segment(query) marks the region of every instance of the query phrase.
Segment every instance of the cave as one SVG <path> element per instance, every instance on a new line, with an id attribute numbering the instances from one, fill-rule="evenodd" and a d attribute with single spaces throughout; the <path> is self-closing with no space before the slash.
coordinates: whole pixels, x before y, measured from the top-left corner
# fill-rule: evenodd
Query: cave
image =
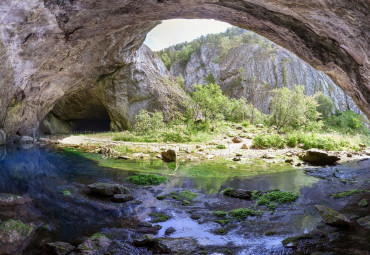
<path id="1" fill-rule="evenodd" d="M 0 5 L 1 22 L 0 59 L 3 64 L 0 74 L 2 78 L 0 82 L 0 128 L 9 134 L 30 134 L 37 123 L 42 120 L 62 98 L 97 85 L 102 77 L 105 79 L 120 71 L 133 61 L 131 56 L 142 44 L 147 33 L 162 20 L 174 18 L 203 18 L 220 20 L 245 29 L 253 31 L 269 39 L 294 53 L 315 68 L 324 72 L 347 94 L 351 97 L 366 116 L 370 117 L 370 60 L 369 38 L 370 24 L 367 20 L 370 4 L 367 0 L 345 1 L 334 0 L 329 2 L 315 1 L 302 1 L 294 3 L 279 0 L 269 1 L 235 0 L 200 1 L 196 0 L 178 1 L 173 0 L 140 2 L 131 0 L 126 1 L 116 0 L 103 1 L 87 0 L 63 1 L 43 0 L 21 3 L 17 1 L 5 0 Z M 12 104 L 12 100 L 20 94 L 24 95 L 16 105 Z"/>
<path id="2" fill-rule="evenodd" d="M 105 111 L 103 114 L 98 117 L 93 118 L 89 117 L 82 119 L 71 120 L 70 123 L 71 128 L 72 132 L 76 132 L 80 133 L 87 132 L 100 132 L 109 131 L 110 129 L 110 124 L 111 122 L 108 113 Z"/>

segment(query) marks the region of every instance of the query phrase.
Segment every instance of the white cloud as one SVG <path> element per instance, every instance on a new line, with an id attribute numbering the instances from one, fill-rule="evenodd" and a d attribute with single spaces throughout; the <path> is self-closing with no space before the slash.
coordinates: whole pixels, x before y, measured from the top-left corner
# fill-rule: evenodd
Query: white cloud
<path id="1" fill-rule="evenodd" d="M 191 41 L 203 35 L 214 33 L 219 33 L 224 31 L 228 28 L 233 26 L 227 23 L 219 21 L 207 19 L 173 19 L 171 20 L 166 20 L 149 32 L 144 43 L 148 46 L 154 51 L 160 50 L 179 43 L 187 41 Z"/>

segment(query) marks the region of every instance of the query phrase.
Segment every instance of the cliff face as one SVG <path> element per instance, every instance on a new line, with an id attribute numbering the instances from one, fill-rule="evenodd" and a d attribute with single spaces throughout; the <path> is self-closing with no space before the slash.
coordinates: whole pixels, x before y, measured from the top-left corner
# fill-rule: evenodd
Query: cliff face
<path id="1" fill-rule="evenodd" d="M 150 112 L 159 111 L 163 112 L 165 120 L 170 120 L 178 111 L 182 111 L 183 107 L 182 102 L 186 99 L 186 94 L 181 88 L 176 86 L 171 82 L 173 78 L 160 59 L 145 45 L 125 60 L 126 66 L 118 68 L 115 72 L 100 78 L 97 85 L 91 89 L 83 90 L 58 102 L 51 112 L 55 116 L 60 120 L 69 123 L 72 129 L 78 129 L 80 121 L 93 121 L 98 124 L 108 122 L 108 128 L 117 131 L 126 129 L 134 124 L 136 116 L 142 108 Z M 56 129 L 51 133 L 58 133 L 65 129 Z"/>
<path id="2" fill-rule="evenodd" d="M 50 112 L 58 101 L 71 96 L 77 92 L 94 87 L 101 78 L 112 73 L 128 64 L 123 61 L 139 48 L 148 32 L 161 20 L 175 18 L 210 18 L 228 22 L 232 24 L 258 33 L 293 52 L 313 66 L 329 75 L 337 85 L 349 95 L 366 115 L 370 118 L 370 56 L 368 15 L 370 4 L 368 0 L 357 0 L 351 1 L 333 0 L 329 1 L 309 0 L 297 1 L 292 5 L 290 1 L 280 0 L 234 0 L 230 1 L 174 0 L 159 1 L 113 0 L 100 1 L 92 0 L 1 0 L 0 5 L 0 61 L 2 65 L 0 72 L 0 128 L 10 135 L 17 133 L 22 135 L 32 133 L 32 128 Z"/>
<path id="3" fill-rule="evenodd" d="M 176 76 L 182 74 L 185 81 L 185 87 L 187 91 L 193 91 L 193 84 L 207 84 L 213 77 L 227 96 L 236 98 L 245 97 L 263 112 L 268 113 L 269 103 L 272 89 L 285 86 L 291 89 L 296 85 L 304 85 L 306 95 L 312 95 L 320 91 L 331 98 L 337 108 L 343 111 L 349 109 L 359 113 L 360 111 L 352 99 L 348 96 L 324 73 L 316 70 L 305 62 L 292 53 L 280 47 L 269 48 L 261 46 L 257 44 L 243 44 L 233 48 L 221 59 L 219 49 L 211 44 L 203 44 L 198 52 L 193 53 L 188 63 L 181 61 L 176 61 L 171 67 L 171 73 Z"/>

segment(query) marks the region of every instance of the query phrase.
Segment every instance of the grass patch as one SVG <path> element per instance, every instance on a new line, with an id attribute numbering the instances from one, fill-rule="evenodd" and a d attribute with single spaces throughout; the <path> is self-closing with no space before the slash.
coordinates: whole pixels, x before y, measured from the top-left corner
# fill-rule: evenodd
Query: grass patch
<path id="1" fill-rule="evenodd" d="M 215 147 L 218 149 L 226 149 L 226 146 L 223 144 L 219 144 Z"/>
<path id="2" fill-rule="evenodd" d="M 128 181 L 137 185 L 158 185 L 162 183 L 166 183 L 170 180 L 166 177 L 153 174 L 137 174 L 127 178 Z"/>
<path id="3" fill-rule="evenodd" d="M 181 199 L 189 200 L 190 201 L 194 199 L 198 196 L 198 194 L 191 191 L 182 191 L 178 194 Z"/>
<path id="4" fill-rule="evenodd" d="M 226 217 L 227 213 L 228 212 L 222 211 L 213 211 L 213 214 L 218 217 L 221 218 L 222 218 Z"/>
<path id="5" fill-rule="evenodd" d="M 148 215 L 152 217 L 152 220 L 151 221 L 155 223 L 162 222 L 163 222 L 167 221 L 170 217 L 168 215 L 159 213 L 152 213 Z"/>
<path id="6" fill-rule="evenodd" d="M 275 209 L 276 207 L 275 203 L 274 202 L 281 204 L 288 204 L 293 202 L 297 200 L 299 196 L 299 195 L 293 193 L 289 191 L 271 191 L 273 192 L 269 192 L 262 195 L 258 198 L 257 203 L 259 205 L 265 205 L 270 209 Z"/>
<path id="7" fill-rule="evenodd" d="M 251 208 L 240 208 L 229 212 L 228 214 L 233 218 L 239 220 L 243 220 L 247 218 L 249 216 L 258 216 L 264 214 L 259 210 L 255 210 Z"/>
<path id="8" fill-rule="evenodd" d="M 351 196 L 360 192 L 361 192 L 361 190 L 353 189 L 345 191 L 344 192 L 336 193 L 335 193 L 331 195 L 334 198 L 341 198 L 349 196 Z"/>

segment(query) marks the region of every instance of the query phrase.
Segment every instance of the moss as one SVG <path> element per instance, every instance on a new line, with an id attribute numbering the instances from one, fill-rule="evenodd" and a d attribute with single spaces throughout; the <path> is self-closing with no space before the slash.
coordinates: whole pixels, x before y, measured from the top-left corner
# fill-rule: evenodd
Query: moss
<path id="1" fill-rule="evenodd" d="M 230 221 L 230 219 L 221 219 L 219 220 L 215 220 L 215 222 L 223 226 L 227 225 Z"/>
<path id="2" fill-rule="evenodd" d="M 229 255 L 233 255 L 234 254 L 233 251 L 232 251 L 228 249 L 224 249 L 221 251 L 225 254 Z"/>
<path id="3" fill-rule="evenodd" d="M 218 217 L 222 218 L 226 217 L 227 213 L 228 212 L 222 211 L 213 211 L 213 214 L 217 216 Z"/>
<path id="4" fill-rule="evenodd" d="M 29 236 L 33 230 L 33 227 L 25 224 L 22 221 L 18 220 L 11 219 L 7 221 L 6 221 L 1 224 L 0 225 L 0 235 L 7 235 L 12 234 L 10 233 L 14 231 L 17 232 L 20 236 L 25 237 Z"/>
<path id="5" fill-rule="evenodd" d="M 63 190 L 61 191 L 64 196 L 71 196 L 72 195 L 70 191 L 68 190 Z"/>
<path id="6" fill-rule="evenodd" d="M 283 246 L 285 246 L 289 244 L 289 243 L 293 243 L 293 244 L 300 240 L 308 239 L 312 239 L 312 236 L 308 234 L 304 234 L 299 236 L 289 237 L 287 238 L 282 241 Z"/>
<path id="7" fill-rule="evenodd" d="M 135 174 L 137 175 L 130 176 L 127 180 L 132 183 L 139 185 L 158 185 L 162 183 L 166 183 L 170 180 L 166 177 L 153 174 Z"/>
<path id="8" fill-rule="evenodd" d="M 231 187 L 229 187 L 221 191 L 222 195 L 223 194 L 227 193 L 233 190 Z"/>
<path id="9" fill-rule="evenodd" d="M 264 214 L 259 210 L 255 210 L 251 208 L 240 208 L 229 212 L 228 214 L 232 217 L 238 220 L 243 220 L 247 218 L 249 216 L 258 216 Z"/>
<path id="10" fill-rule="evenodd" d="M 222 144 L 219 144 L 215 147 L 218 149 L 226 149 L 226 146 Z"/>
<path id="11" fill-rule="evenodd" d="M 176 200 L 180 200 L 180 197 L 177 195 L 171 195 L 171 199 L 172 198 Z"/>
<path id="12" fill-rule="evenodd" d="M 95 233 L 94 235 L 89 238 L 92 239 L 99 239 L 101 237 L 107 237 L 103 234 L 99 233 Z"/>
<path id="13" fill-rule="evenodd" d="M 350 189 L 352 190 L 343 191 L 345 192 L 335 193 L 331 195 L 334 198 L 341 198 L 349 196 L 351 196 L 360 192 L 360 190 L 354 189 Z"/>
<path id="14" fill-rule="evenodd" d="M 164 222 L 168 220 L 170 217 L 168 215 L 159 213 L 150 213 L 152 214 L 148 214 L 152 217 L 152 222 L 156 223 L 160 222 Z"/>
<path id="15" fill-rule="evenodd" d="M 191 202 L 187 200 L 183 200 L 181 204 L 184 206 L 188 206 L 193 204 Z"/>
<path id="16" fill-rule="evenodd" d="M 215 232 L 214 230 L 215 234 L 224 235 L 228 232 L 227 231 L 225 228 L 218 228 L 220 229 L 216 229 Z"/>
<path id="17" fill-rule="evenodd" d="M 192 214 L 191 216 L 190 214 L 190 218 L 194 220 L 199 220 L 201 218 L 200 215 L 196 214 Z"/>
<path id="18" fill-rule="evenodd" d="M 365 199 L 363 199 L 357 204 L 361 207 L 367 207 L 368 205 L 368 201 Z"/>
<path id="19" fill-rule="evenodd" d="M 271 203 L 274 202 L 281 204 L 288 204 L 293 202 L 298 199 L 299 196 L 298 195 L 288 191 L 273 191 L 271 192 L 266 193 L 259 197 L 258 201 L 257 199 L 257 204 L 260 205 L 264 205 L 273 207 L 275 206 Z"/>
<path id="20" fill-rule="evenodd" d="M 161 195 L 157 196 L 158 201 L 159 200 L 162 200 L 166 198 L 166 195 Z"/>
<path id="21" fill-rule="evenodd" d="M 257 200 L 261 195 L 261 192 L 256 190 L 253 190 L 252 193 L 252 198 L 253 200 Z"/>

